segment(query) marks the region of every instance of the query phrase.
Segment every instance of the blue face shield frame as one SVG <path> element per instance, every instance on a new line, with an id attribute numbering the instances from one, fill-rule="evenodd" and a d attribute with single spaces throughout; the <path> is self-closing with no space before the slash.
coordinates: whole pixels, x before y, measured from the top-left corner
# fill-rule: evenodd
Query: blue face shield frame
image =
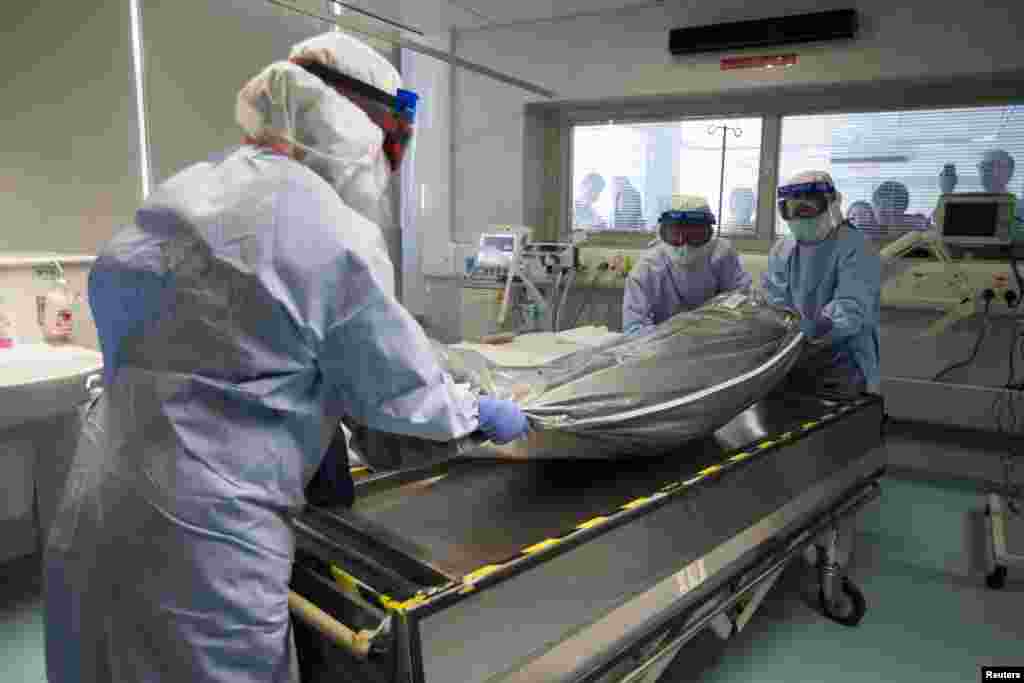
<path id="1" fill-rule="evenodd" d="M 832 199 L 835 195 L 836 190 L 832 184 L 824 181 L 816 181 L 782 186 L 778 188 L 778 209 L 782 218 L 787 221 L 799 218 L 816 218 L 827 212 Z"/>

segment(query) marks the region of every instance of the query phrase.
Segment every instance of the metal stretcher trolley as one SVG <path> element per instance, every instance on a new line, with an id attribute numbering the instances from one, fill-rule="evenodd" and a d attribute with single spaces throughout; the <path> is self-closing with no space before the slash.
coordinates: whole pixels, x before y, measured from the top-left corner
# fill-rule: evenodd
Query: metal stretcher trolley
<path id="1" fill-rule="evenodd" d="M 878 396 L 839 401 L 775 392 L 705 439 L 689 442 L 667 456 L 605 461 L 452 459 L 419 468 L 374 473 L 356 482 L 357 502 L 352 510 L 309 507 L 293 520 L 298 541 L 291 596 L 300 659 L 306 680 L 424 683 L 619 681 L 653 682 L 689 639 L 710 625 L 723 636 L 742 628 L 785 566 L 815 546 L 823 612 L 839 622 L 856 626 L 865 612 L 865 599 L 843 571 L 840 540 L 851 516 L 879 494 L 885 459 L 881 449 L 883 406 Z"/>

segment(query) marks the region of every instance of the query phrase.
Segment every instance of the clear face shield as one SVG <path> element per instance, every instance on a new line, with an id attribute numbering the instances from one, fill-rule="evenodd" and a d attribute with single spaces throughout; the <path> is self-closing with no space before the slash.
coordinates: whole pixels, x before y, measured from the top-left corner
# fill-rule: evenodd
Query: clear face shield
<path id="1" fill-rule="evenodd" d="M 315 76 L 359 109 L 380 131 L 380 155 L 341 177 L 327 170 L 326 177 L 330 177 L 343 201 L 387 233 L 395 229 L 394 212 L 393 176 L 399 169 L 412 139 L 419 96 L 411 91 L 400 89 L 393 95 L 313 60 L 297 58 L 291 61 Z"/>
<path id="2" fill-rule="evenodd" d="M 780 216 L 786 223 L 792 235 L 799 241 L 815 241 L 823 239 L 837 227 L 842 219 L 839 209 L 839 196 L 832 184 L 824 181 L 791 184 L 778 187 L 778 208 Z"/>
<path id="3" fill-rule="evenodd" d="M 664 212 L 659 219 L 659 236 L 671 260 L 681 265 L 690 266 L 700 261 L 706 252 L 714 234 L 715 217 L 708 209 L 691 209 L 689 210 L 675 210 Z"/>
<path id="4" fill-rule="evenodd" d="M 714 216 L 710 212 L 702 210 L 676 210 L 664 212 L 659 219 L 659 235 L 663 241 L 670 245 L 679 247 L 688 244 L 695 246 L 702 246 L 710 241 L 713 235 Z"/>

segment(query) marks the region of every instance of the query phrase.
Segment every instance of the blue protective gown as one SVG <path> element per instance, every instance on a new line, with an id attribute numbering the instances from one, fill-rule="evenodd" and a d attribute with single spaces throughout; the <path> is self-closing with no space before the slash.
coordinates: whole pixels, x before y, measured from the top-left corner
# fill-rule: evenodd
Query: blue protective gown
<path id="1" fill-rule="evenodd" d="M 819 341 L 831 350 L 832 360 L 825 364 L 838 371 L 860 372 L 869 392 L 876 393 L 880 390 L 879 347 L 881 270 L 880 258 L 861 232 L 848 224 L 841 225 L 834 236 L 819 242 L 801 243 L 790 237 L 781 238 L 771 250 L 767 269 L 762 278 L 762 290 L 772 304 L 794 308 L 808 319 L 828 318 L 832 326 L 831 332 Z"/>
<path id="2" fill-rule="evenodd" d="M 286 600 L 295 544 L 287 516 L 304 504 L 304 488 L 315 472 L 341 415 L 348 415 L 375 429 L 440 440 L 462 437 L 478 428 L 477 401 L 443 373 L 421 328 L 393 296 L 393 270 L 374 226 L 346 206 L 328 184 L 297 161 L 246 146 L 220 160 L 194 165 L 162 184 L 137 213 L 134 225 L 119 232 L 102 250 L 89 277 L 89 295 L 105 358 L 105 392 L 82 416 L 84 423 L 67 487 L 46 547 L 46 645 L 50 682 L 295 683 L 298 679 Z"/>
<path id="3" fill-rule="evenodd" d="M 752 281 L 751 276 L 743 269 L 736 251 L 727 240 L 717 239 L 711 243 L 702 262 L 689 266 L 675 265 L 660 246 L 647 254 L 644 259 L 633 268 L 626 281 L 623 304 L 623 331 L 628 334 L 640 332 L 664 321 L 681 312 L 696 309 L 715 296 L 725 292 L 748 288 Z"/>

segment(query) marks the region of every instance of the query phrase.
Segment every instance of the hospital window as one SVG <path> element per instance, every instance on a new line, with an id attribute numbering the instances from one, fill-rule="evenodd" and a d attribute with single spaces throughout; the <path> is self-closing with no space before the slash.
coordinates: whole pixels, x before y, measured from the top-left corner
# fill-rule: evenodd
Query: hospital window
<path id="1" fill-rule="evenodd" d="M 1024 106 L 989 107 L 783 117 L 781 132 L 779 174 L 781 180 L 808 168 L 829 171 L 842 195 L 842 213 L 873 238 L 892 238 L 914 229 L 928 229 L 941 192 L 995 192 L 1020 194 L 1024 189 L 1024 170 L 1012 168 L 1024 160 Z M 775 211 L 777 235 L 788 232 Z M 1005 160 L 1001 163 L 978 167 L 983 158 Z"/>
<path id="2" fill-rule="evenodd" d="M 674 207 L 675 196 L 695 194 L 706 197 L 720 224 L 720 231 L 725 234 L 753 234 L 762 140 L 762 119 L 758 118 L 742 119 L 694 119 L 660 123 L 580 125 L 573 127 L 573 200 L 571 211 L 573 229 L 602 230 L 655 231 L 659 214 Z"/>

